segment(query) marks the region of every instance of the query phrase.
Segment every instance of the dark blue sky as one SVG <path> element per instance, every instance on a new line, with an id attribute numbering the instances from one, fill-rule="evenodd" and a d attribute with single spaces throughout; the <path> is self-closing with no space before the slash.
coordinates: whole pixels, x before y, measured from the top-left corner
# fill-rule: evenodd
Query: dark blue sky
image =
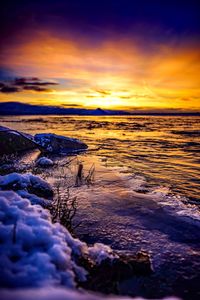
<path id="1" fill-rule="evenodd" d="M 8 0 L 1 4 L 0 22 L 2 39 L 15 38 L 15 34 L 26 28 L 47 28 L 56 31 L 60 34 L 71 33 L 79 35 L 86 35 L 95 40 L 106 38 L 111 34 L 129 36 L 138 34 L 141 37 L 161 40 L 173 38 L 182 39 L 186 37 L 197 37 L 200 32 L 200 18 L 199 1 L 195 0 L 182 1 L 178 0 L 171 1 L 145 0 L 136 1 L 132 0 L 47 0 L 18 1 L 20 0 L 10 1 Z"/>

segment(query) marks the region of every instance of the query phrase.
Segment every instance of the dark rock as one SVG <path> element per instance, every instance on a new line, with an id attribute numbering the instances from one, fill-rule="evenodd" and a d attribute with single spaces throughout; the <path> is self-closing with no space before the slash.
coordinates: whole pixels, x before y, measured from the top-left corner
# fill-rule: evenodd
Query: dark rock
<path id="1" fill-rule="evenodd" d="M 13 154 L 19 152 L 30 150 L 36 148 L 36 145 L 33 140 L 32 142 L 33 137 L 30 135 L 13 130 L 6 127 L 4 127 L 0 126 L 0 154 L 3 155 Z"/>
<path id="2" fill-rule="evenodd" d="M 43 149 L 44 152 L 48 152 L 58 154 L 76 153 L 82 151 L 86 150 L 88 147 L 86 144 L 81 141 L 77 139 L 61 136 L 54 134 L 46 133 L 48 134 L 36 134 L 34 138 L 35 142 L 40 145 Z"/>
<path id="3" fill-rule="evenodd" d="M 83 266 L 89 273 L 88 280 L 80 285 L 87 289 L 107 294 L 120 294 L 120 290 L 118 286 L 128 279 L 132 279 L 133 281 L 139 277 L 148 276 L 152 274 L 152 270 L 150 258 L 148 254 L 143 252 L 140 252 L 136 254 L 124 253 L 117 253 L 118 256 L 113 259 L 112 260 L 108 258 L 102 261 L 101 264 L 91 264 L 86 260 L 84 261 Z"/>

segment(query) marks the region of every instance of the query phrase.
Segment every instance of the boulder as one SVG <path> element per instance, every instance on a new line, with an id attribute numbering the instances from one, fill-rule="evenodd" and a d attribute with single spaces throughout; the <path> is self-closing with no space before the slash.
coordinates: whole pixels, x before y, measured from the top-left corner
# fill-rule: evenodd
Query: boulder
<path id="1" fill-rule="evenodd" d="M 127 252 L 119 252 L 113 250 L 113 257 L 108 257 L 100 262 L 95 264 L 90 262 L 90 260 L 86 260 L 84 261 L 82 257 L 83 267 L 87 270 L 89 275 L 86 282 L 80 283 L 83 288 L 98 292 L 102 292 L 106 294 L 120 294 L 120 286 L 126 284 L 126 280 L 131 280 L 133 284 L 139 277 L 143 277 L 150 276 L 153 271 L 151 263 L 150 256 L 146 253 L 141 251 L 135 254 Z"/>
<path id="2" fill-rule="evenodd" d="M 4 155 L 13 154 L 19 152 L 30 150 L 36 148 L 36 145 L 34 141 L 33 142 L 33 137 L 30 135 L 13 130 L 6 127 L 0 126 L 0 155 Z"/>
<path id="3" fill-rule="evenodd" d="M 86 144 L 79 140 L 78 139 L 61 136 L 54 134 L 49 133 L 45 133 L 43 134 L 36 134 L 34 137 L 35 142 L 41 146 L 44 152 L 48 152 L 58 154 L 62 154 L 75 153 L 83 151 L 87 149 L 88 147 Z"/>

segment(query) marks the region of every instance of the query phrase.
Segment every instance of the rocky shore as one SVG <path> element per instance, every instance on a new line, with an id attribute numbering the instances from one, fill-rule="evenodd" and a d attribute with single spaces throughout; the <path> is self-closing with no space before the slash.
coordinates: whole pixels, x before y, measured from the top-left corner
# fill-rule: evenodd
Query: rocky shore
<path id="1" fill-rule="evenodd" d="M 9 154 L 13 154 L 34 149 L 39 149 L 41 152 L 46 153 L 62 154 L 77 153 L 84 151 L 89 147 L 81 141 L 77 139 L 61 136 L 55 134 L 47 133 L 36 134 L 35 136 L 11 129 L 6 127 L 0 126 L 0 154 L 6 155 Z"/>
<path id="2" fill-rule="evenodd" d="M 54 191 L 50 184 L 38 176 L 25 172 L 20 173 L 16 172 L 7 173 L 6 175 L 0 175 L 0 188 L 1 222 L 0 231 L 1 245 L 0 254 L 2 258 L 1 263 L 2 275 L 0 281 L 0 287 L 13 290 L 9 295 L 4 297 L 7 299 L 12 298 L 13 291 L 17 288 L 29 288 L 48 285 L 64 287 L 68 289 L 81 289 L 110 294 L 120 294 L 120 285 L 128 279 L 143 276 L 149 276 L 152 272 L 151 260 L 148 254 L 143 252 L 135 253 L 118 252 L 103 244 L 99 243 L 92 245 L 88 245 L 73 237 L 70 232 L 59 223 L 59 217 L 54 220 L 51 214 L 54 196 Z M 88 146 L 78 140 L 50 134 L 39 134 L 34 137 L 5 127 L 1 127 L 0 132 L 1 136 L 0 143 L 1 154 L 7 155 L 27 151 L 31 149 L 38 148 L 43 152 L 47 152 L 60 154 L 86 150 Z M 46 168 L 53 166 L 53 161 L 46 157 L 42 157 L 34 163 L 38 166 Z M 98 296 L 89 296 L 94 300 Z"/>

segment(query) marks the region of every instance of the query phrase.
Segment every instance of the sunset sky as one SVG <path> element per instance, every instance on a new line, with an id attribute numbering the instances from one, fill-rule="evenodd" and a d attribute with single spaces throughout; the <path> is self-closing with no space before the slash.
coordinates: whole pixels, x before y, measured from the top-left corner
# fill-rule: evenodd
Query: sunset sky
<path id="1" fill-rule="evenodd" d="M 67 107 L 76 107 L 136 110 L 141 109 L 161 109 L 165 111 L 169 109 L 174 109 L 182 111 L 200 110 L 200 17 L 198 1 L 192 0 L 185 1 L 127 0 L 52 0 L 8 1 L 1 5 L 0 18 L 1 37 L 0 58 L 0 102 L 15 101 L 33 104 L 52 105 Z"/>

